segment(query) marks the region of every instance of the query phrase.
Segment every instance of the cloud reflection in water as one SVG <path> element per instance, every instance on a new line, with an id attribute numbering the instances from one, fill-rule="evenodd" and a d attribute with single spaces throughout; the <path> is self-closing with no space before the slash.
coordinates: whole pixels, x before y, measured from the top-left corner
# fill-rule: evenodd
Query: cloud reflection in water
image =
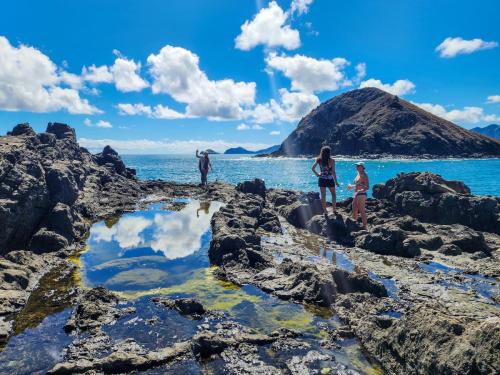
<path id="1" fill-rule="evenodd" d="M 202 202 L 194 200 L 189 202 L 179 211 L 166 211 L 159 209 L 158 205 L 151 206 L 149 210 L 126 213 L 111 228 L 101 221 L 92 227 L 88 244 L 89 250 L 82 255 L 84 281 L 90 286 L 103 285 L 113 290 L 144 290 L 182 283 L 197 269 L 208 266 L 207 252 L 210 239 L 210 221 L 212 216 L 223 204 L 216 202 Z"/>

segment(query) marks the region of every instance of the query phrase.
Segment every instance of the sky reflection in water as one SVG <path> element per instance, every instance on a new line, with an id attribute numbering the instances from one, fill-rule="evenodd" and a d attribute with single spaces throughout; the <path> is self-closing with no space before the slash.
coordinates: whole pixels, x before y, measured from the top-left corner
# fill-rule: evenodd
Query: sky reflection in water
<path id="1" fill-rule="evenodd" d="M 135 291 L 166 287 L 185 282 L 195 270 L 209 266 L 206 254 L 210 240 L 210 219 L 222 204 L 217 202 L 202 202 L 194 200 L 187 203 L 181 211 L 162 211 L 158 205 L 153 205 L 149 210 L 126 213 L 115 223 L 110 225 L 105 222 L 98 223 L 92 227 L 88 243 L 88 250 L 81 257 L 83 268 L 83 279 L 86 285 L 93 286 L 102 285 L 114 291 Z"/>

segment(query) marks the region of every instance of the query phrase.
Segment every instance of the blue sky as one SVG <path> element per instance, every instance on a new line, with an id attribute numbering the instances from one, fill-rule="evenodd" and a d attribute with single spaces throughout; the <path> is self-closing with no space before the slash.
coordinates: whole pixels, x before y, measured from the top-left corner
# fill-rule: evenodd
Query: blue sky
<path id="1" fill-rule="evenodd" d="M 36 130 L 43 131 L 49 121 L 65 122 L 75 127 L 81 143 L 94 151 L 109 143 L 123 153 L 183 153 L 210 147 L 220 151 L 235 145 L 257 148 L 279 143 L 294 129 L 300 118 L 320 102 L 349 90 L 366 86 L 381 87 L 467 128 L 500 122 L 500 54 L 499 1 L 482 2 L 414 0 L 374 1 L 292 0 L 267 2 L 263 0 L 103 1 L 27 1 L 3 2 L 0 14 L 0 135 L 19 122 L 30 122 Z"/>

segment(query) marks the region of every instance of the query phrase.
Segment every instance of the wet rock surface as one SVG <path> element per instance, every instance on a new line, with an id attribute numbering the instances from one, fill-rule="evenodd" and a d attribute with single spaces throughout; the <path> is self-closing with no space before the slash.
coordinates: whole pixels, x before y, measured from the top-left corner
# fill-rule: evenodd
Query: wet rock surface
<path id="1" fill-rule="evenodd" d="M 155 304 L 164 306 L 168 308 L 173 309 L 179 312 L 180 314 L 191 317 L 195 319 L 200 319 L 208 312 L 200 302 L 194 299 L 190 298 L 179 298 L 175 299 L 163 298 L 157 297 L 152 300 Z"/>
<path id="2" fill-rule="evenodd" d="M 38 255 L 28 251 L 12 251 L 4 256 L 0 256 L 0 344 L 6 342 L 12 332 L 13 326 L 12 320 L 14 315 L 20 311 L 25 305 L 31 293 L 36 287 L 39 280 L 49 269 L 62 261 L 49 256 Z"/>
<path id="3" fill-rule="evenodd" d="M 86 291 L 82 291 L 76 304 L 74 311 L 64 328 L 66 332 L 70 333 L 76 330 L 81 331 L 88 331 L 99 327 L 105 324 L 109 324 L 122 316 L 133 312 L 133 309 L 120 309 L 115 306 L 120 302 L 117 296 L 103 287 L 98 287 Z"/>
<path id="4" fill-rule="evenodd" d="M 491 374 L 497 371 L 499 364 L 493 353 L 498 353 L 498 297 L 500 290 L 498 283 L 500 238 L 497 233 L 498 197 L 477 197 L 470 195 L 470 189 L 461 182 L 447 181 L 440 176 L 428 173 L 410 173 L 400 175 L 384 184 L 373 187 L 375 199 L 369 199 L 367 205 L 369 228 L 364 230 L 350 218 L 350 199 L 338 204 L 337 213 L 326 218 L 322 215 L 310 216 L 314 203 L 309 203 L 310 207 L 302 209 L 304 220 L 298 221 L 289 208 L 301 205 L 300 194 L 286 191 L 273 191 L 267 195 L 288 223 L 329 239 L 335 249 L 331 263 L 336 263 L 337 253 L 347 253 L 352 261 L 341 260 L 342 266 L 370 274 L 379 281 L 380 275 L 392 278 L 383 282 L 388 287 L 394 282 L 397 298 L 381 298 L 375 294 L 338 293 L 333 303 L 334 308 L 351 332 L 360 339 L 365 349 L 390 373 L 422 373 Z M 279 241 L 268 245 L 275 250 L 280 248 Z M 301 255 L 295 247 L 287 252 Z"/>
<path id="5" fill-rule="evenodd" d="M 440 176 L 428 173 L 411 173 L 404 174 L 383 184 L 374 186 L 374 196 L 378 199 L 367 199 L 368 231 L 363 230 L 360 224 L 353 221 L 350 216 L 351 199 L 337 203 L 337 213 L 326 218 L 322 215 L 319 199 L 309 197 L 309 202 L 297 193 L 283 191 L 275 191 L 269 194 L 274 205 L 290 224 L 329 238 L 347 246 L 357 246 L 384 255 L 394 255 L 406 257 L 416 257 L 426 250 L 458 255 L 462 253 L 479 253 L 489 257 L 500 245 L 497 231 L 500 226 L 499 202 L 497 197 L 478 197 L 467 194 L 471 190 L 461 182 L 446 181 Z M 411 204 L 408 195 L 413 200 Z M 422 195 L 421 191 L 428 192 Z"/>
<path id="6" fill-rule="evenodd" d="M 243 325 L 221 316 L 211 316 L 204 319 L 191 339 L 178 341 L 169 346 L 153 349 L 148 349 L 131 338 L 117 341 L 104 332 L 109 322 L 102 321 L 88 333 L 81 331 L 76 332 L 77 337 L 65 350 L 63 360 L 52 368 L 48 373 L 53 374 L 94 373 L 133 373 L 153 369 L 167 371 L 173 366 L 183 367 L 192 362 L 206 365 L 210 363 L 222 362 L 222 366 L 215 367 L 219 373 L 242 373 L 246 374 L 273 373 L 306 373 L 319 371 L 326 360 L 332 362 L 340 369 L 346 369 L 341 365 L 335 363 L 335 359 L 311 350 L 307 351 L 309 344 L 302 340 L 300 333 L 292 330 L 282 328 L 266 334 L 258 333 Z M 270 348 L 279 353 L 295 352 L 298 347 L 307 352 L 307 356 L 288 356 L 280 367 L 267 363 L 260 348 Z M 94 302 L 97 296 L 99 303 L 113 304 L 114 298 L 101 290 L 94 290 L 83 296 Z M 150 302 L 157 304 L 175 304 L 175 300 L 160 299 Z M 200 308 L 206 309 L 200 304 Z"/>
<path id="7" fill-rule="evenodd" d="M 46 133 L 37 134 L 26 124 L 16 127 L 11 134 L 0 138 L 0 219 L 4 227 L 0 235 L 0 250 L 4 253 L 12 250 L 25 249 L 38 253 L 54 252 L 64 249 L 78 241 L 89 228 L 88 223 L 85 219 L 95 219 L 107 205 L 109 209 L 118 209 L 127 204 L 131 205 L 140 194 L 140 186 L 128 169 L 118 167 L 124 165 L 117 155 L 106 164 L 100 163 L 102 157 L 93 155 L 77 144 L 74 130 L 65 124 L 49 123 Z M 108 153 L 115 153 L 108 147 Z M 107 204 L 113 198 L 113 204 Z"/>
<path id="8" fill-rule="evenodd" d="M 154 201 L 166 200 L 172 197 L 201 194 L 201 189 L 191 185 L 181 185 L 158 180 L 140 182 L 135 177 L 135 171 L 126 167 L 118 154 L 107 145 L 101 153 L 94 155 L 78 145 L 74 129 L 65 124 L 49 122 L 46 132 L 37 134 L 28 124 L 19 124 L 5 136 L 0 137 L 0 222 L 2 226 L 0 233 L 0 291 L 0 319 L 10 320 L 12 315 L 24 306 L 31 290 L 35 287 L 39 278 L 64 257 L 82 248 L 90 226 L 95 221 L 112 217 L 126 210 L 133 210 L 139 205 Z M 211 187 L 213 196 L 222 199 L 235 188 L 218 183 Z M 3 324 L 0 336 L 5 337 L 5 333 L 10 324 Z"/>
<path id="9" fill-rule="evenodd" d="M 369 279 L 367 275 L 353 275 L 346 271 L 337 269 L 330 265 L 326 266 L 316 264 L 310 261 L 294 261 L 287 259 L 280 263 L 274 261 L 272 254 L 264 250 L 261 245 L 261 239 L 257 232 L 262 215 L 266 215 L 266 209 L 267 201 L 260 196 L 250 193 L 239 195 L 231 201 L 212 217 L 212 231 L 213 235 L 209 251 L 210 261 L 220 267 L 217 272 L 218 276 L 240 285 L 248 283 L 254 284 L 264 291 L 275 295 L 282 299 L 315 304 L 328 307 L 333 303 L 338 293 L 364 292 L 371 293 L 381 296 L 386 295 L 385 287 L 375 281 Z"/>
<path id="10" fill-rule="evenodd" d="M 412 216 L 424 222 L 443 224 L 461 224 L 476 230 L 500 234 L 500 197 L 479 197 L 470 195 L 470 189 L 460 181 L 447 181 L 437 175 L 430 173 L 403 173 L 383 184 L 376 185 L 373 189 L 374 198 L 387 200 L 393 203 L 398 211 Z"/>
<path id="11" fill-rule="evenodd" d="M 337 362 L 334 356 L 322 351 L 337 348 L 346 340 L 359 340 L 370 357 L 379 362 L 387 373 L 492 374 L 498 371 L 499 313 L 499 198 L 472 196 L 467 186 L 429 173 L 402 174 L 374 188 L 374 199 L 367 199 L 368 231 L 350 218 L 352 198 L 339 203 L 335 214 L 323 215 L 318 194 L 266 188 L 262 180 L 244 181 L 236 187 L 217 182 L 204 191 L 195 186 L 156 181 L 138 181 L 133 170 L 127 169 L 116 152 L 107 146 L 99 155 L 92 155 L 77 145 L 75 131 L 65 124 L 49 124 L 46 133 L 37 134 L 26 124 L 17 125 L 8 136 L 0 138 L 0 218 L 5 225 L 0 239 L 0 344 L 25 328 L 37 326 L 48 314 L 66 309 L 61 329 L 67 332 L 71 341 L 59 355 L 50 373 L 126 373 L 150 370 L 161 372 L 206 368 L 215 373 L 357 373 Z M 147 300 L 157 311 L 143 322 L 152 335 L 159 323 L 159 309 L 193 327 L 189 334 L 149 346 L 136 337 L 118 337 L 112 329 L 116 324 L 133 325 L 142 320 L 132 303 L 124 303 L 119 296 L 103 288 L 83 289 L 73 277 L 73 268 L 65 258 L 76 249 L 81 249 L 91 223 L 103 219 L 113 220 L 117 213 L 157 202 L 167 202 L 168 209 L 183 206 L 174 197 L 194 197 L 226 203 L 211 220 L 212 237 L 208 254 L 215 277 L 240 285 L 251 284 L 279 299 L 299 303 L 321 314 L 338 313 L 339 325 L 334 328 L 325 326 L 321 336 L 316 339 L 322 348 L 313 347 L 298 331 L 287 329 L 259 332 L 220 313 L 211 312 L 199 301 L 189 297 L 159 297 Z M 42 309 L 42 305 L 49 308 L 27 324 L 21 323 L 30 311 Z M 49 277 L 49 286 L 40 287 L 39 279 Z M 60 266 L 60 276 L 51 275 Z"/>
<path id="12" fill-rule="evenodd" d="M 384 314 L 385 306 L 379 301 L 363 297 L 343 296 L 336 305 L 340 317 L 346 320 L 369 352 L 374 353 L 388 371 L 392 373 L 443 373 L 466 374 L 494 374 L 500 364 L 497 354 L 500 337 L 499 317 L 492 317 L 482 320 L 471 319 L 445 309 L 438 303 L 430 301 L 415 304 L 399 317 Z"/>

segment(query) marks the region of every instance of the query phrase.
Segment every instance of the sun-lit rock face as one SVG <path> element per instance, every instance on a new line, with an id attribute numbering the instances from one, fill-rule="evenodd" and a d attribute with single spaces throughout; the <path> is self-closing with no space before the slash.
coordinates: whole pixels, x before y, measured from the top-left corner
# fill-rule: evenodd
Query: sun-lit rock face
<path id="1" fill-rule="evenodd" d="M 374 156 L 393 155 L 412 157 L 465 157 L 500 156 L 500 142 L 465 129 L 430 113 L 398 97 L 375 88 L 365 88 L 348 92 L 335 97 L 323 103 L 302 119 L 295 130 L 288 136 L 274 156 L 317 156 L 323 145 L 331 146 L 333 155 L 370 155 Z"/>
<path id="2" fill-rule="evenodd" d="M 88 228 L 85 218 L 90 218 L 112 200 L 131 200 L 139 194 L 140 189 L 133 170 L 126 168 L 117 153 L 108 146 L 101 154 L 93 155 L 78 145 L 74 129 L 65 124 L 49 123 L 46 132 L 38 134 L 27 124 L 19 124 L 6 136 L 0 138 L 0 221 L 3 227 L 0 236 L 0 254 L 19 249 L 28 249 L 38 253 L 57 251 L 67 247 L 79 239 Z"/>

